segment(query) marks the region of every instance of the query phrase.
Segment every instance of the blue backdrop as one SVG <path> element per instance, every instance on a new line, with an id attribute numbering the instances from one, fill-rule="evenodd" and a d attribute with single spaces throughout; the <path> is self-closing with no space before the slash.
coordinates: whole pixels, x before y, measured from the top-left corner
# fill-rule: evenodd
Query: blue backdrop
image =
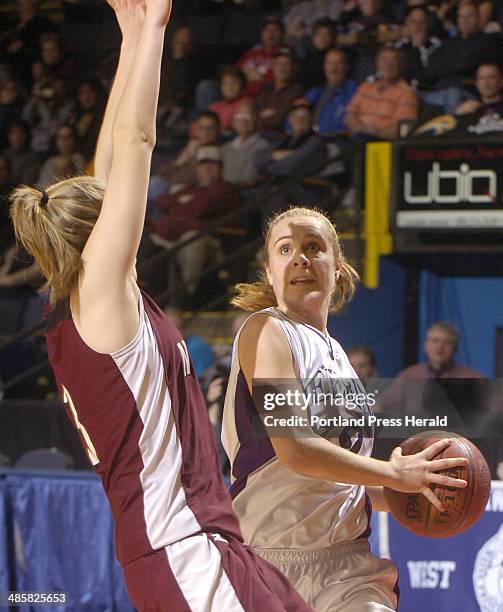
<path id="1" fill-rule="evenodd" d="M 113 539 L 113 525 L 110 510 L 99 479 L 93 474 L 75 472 L 63 473 L 57 477 L 50 475 L 17 474 L 13 472 L 0 479 L 10 511 L 10 517 L 0 523 L 1 527 L 8 529 L 14 542 L 14 550 L 9 559 L 9 563 L 2 563 L 3 568 L 9 568 L 9 577 L 13 590 L 25 592 L 53 591 L 69 593 L 70 604 L 63 606 L 22 606 L 18 608 L 23 612 L 33 611 L 40 612 L 60 610 L 82 612 L 129 612 L 133 610 L 123 584 L 122 570 L 115 558 Z M 6 556 L 5 540 L 0 536 L 0 557 Z"/>
<path id="2" fill-rule="evenodd" d="M 461 363 L 469 365 L 489 377 L 494 377 L 496 327 L 503 327 L 503 278 L 499 277 L 480 278 L 440 276 L 429 271 L 423 271 L 421 275 L 420 290 L 420 315 L 419 336 L 420 342 L 418 360 L 424 360 L 422 344 L 428 326 L 439 320 L 445 320 L 456 326 L 461 334 L 459 350 L 456 359 Z"/>
<path id="3" fill-rule="evenodd" d="M 8 523 L 7 512 L 7 496 L 6 494 L 7 488 L 5 480 L 0 478 L 0 591 L 9 591 L 9 566 L 8 551 L 9 547 L 8 540 L 8 531 L 7 527 Z"/>
<path id="4" fill-rule="evenodd" d="M 382 257 L 380 268 L 380 281 L 379 288 L 374 290 L 367 289 L 361 285 L 357 289 L 354 299 L 337 315 L 330 317 L 329 324 L 330 333 L 339 341 L 345 350 L 357 345 L 369 345 L 375 354 L 380 377 L 394 377 L 403 367 L 404 329 L 404 317 L 406 293 L 406 272 L 404 267 L 390 258 Z"/>
<path id="5" fill-rule="evenodd" d="M 398 567 L 400 578 L 400 610 L 407 612 L 423 611 L 436 612 L 503 612 L 503 482 L 497 480 L 493 485 L 490 499 L 478 523 L 464 533 L 448 539 L 435 539 L 419 537 L 404 529 L 390 516 L 383 513 L 379 541 L 380 555 L 391 557 Z"/>

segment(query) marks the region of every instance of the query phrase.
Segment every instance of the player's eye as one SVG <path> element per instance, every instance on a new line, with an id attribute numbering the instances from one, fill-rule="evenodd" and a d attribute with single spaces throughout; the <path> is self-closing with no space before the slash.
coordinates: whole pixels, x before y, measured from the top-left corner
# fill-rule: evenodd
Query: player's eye
<path id="1" fill-rule="evenodd" d="M 319 245 L 315 242 L 310 242 L 306 247 L 306 251 L 310 253 L 316 253 L 320 251 L 320 249 Z"/>
<path id="2" fill-rule="evenodd" d="M 282 245 L 280 248 L 280 253 L 283 254 L 288 254 L 291 250 L 291 249 L 290 245 Z"/>

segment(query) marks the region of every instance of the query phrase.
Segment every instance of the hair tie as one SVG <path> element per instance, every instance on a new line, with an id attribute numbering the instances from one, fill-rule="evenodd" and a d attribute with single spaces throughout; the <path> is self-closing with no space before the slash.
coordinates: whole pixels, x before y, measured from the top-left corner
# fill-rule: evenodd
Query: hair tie
<path id="1" fill-rule="evenodd" d="M 49 198 L 49 197 L 48 193 L 44 190 L 42 193 L 42 195 L 40 201 L 40 205 L 41 207 L 45 207 L 47 205 Z"/>

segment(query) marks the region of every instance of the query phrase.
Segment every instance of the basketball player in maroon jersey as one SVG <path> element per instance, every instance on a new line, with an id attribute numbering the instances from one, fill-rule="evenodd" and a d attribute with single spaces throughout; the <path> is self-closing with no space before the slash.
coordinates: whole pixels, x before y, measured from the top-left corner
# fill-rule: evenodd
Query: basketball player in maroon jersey
<path id="1" fill-rule="evenodd" d="M 215 611 L 303 611 L 311 609 L 275 568 L 253 554 L 244 544 L 221 474 L 207 412 L 184 341 L 173 325 L 136 284 L 135 261 L 144 221 L 151 157 L 155 142 L 155 123 L 164 35 L 171 11 L 171 0 L 108 0 L 116 14 L 123 36 L 119 65 L 106 111 L 95 157 L 95 175 L 59 181 L 42 193 L 26 186 L 16 190 L 12 197 L 11 214 L 18 239 L 32 253 L 45 276 L 53 307 L 48 319 L 47 338 L 48 352 L 64 402 L 95 470 L 100 474 L 115 519 L 117 552 L 133 604 L 141 612 Z"/>

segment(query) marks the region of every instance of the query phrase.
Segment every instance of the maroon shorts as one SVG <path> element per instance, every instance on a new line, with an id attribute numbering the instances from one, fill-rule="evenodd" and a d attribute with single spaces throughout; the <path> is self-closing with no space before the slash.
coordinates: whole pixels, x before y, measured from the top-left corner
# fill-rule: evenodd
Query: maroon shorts
<path id="1" fill-rule="evenodd" d="M 126 585 L 133 604 L 139 612 L 243 612 L 305 612 L 313 610 L 300 596 L 281 573 L 269 563 L 259 557 L 241 542 L 215 534 L 200 533 L 175 543 L 125 565 L 124 570 Z"/>

